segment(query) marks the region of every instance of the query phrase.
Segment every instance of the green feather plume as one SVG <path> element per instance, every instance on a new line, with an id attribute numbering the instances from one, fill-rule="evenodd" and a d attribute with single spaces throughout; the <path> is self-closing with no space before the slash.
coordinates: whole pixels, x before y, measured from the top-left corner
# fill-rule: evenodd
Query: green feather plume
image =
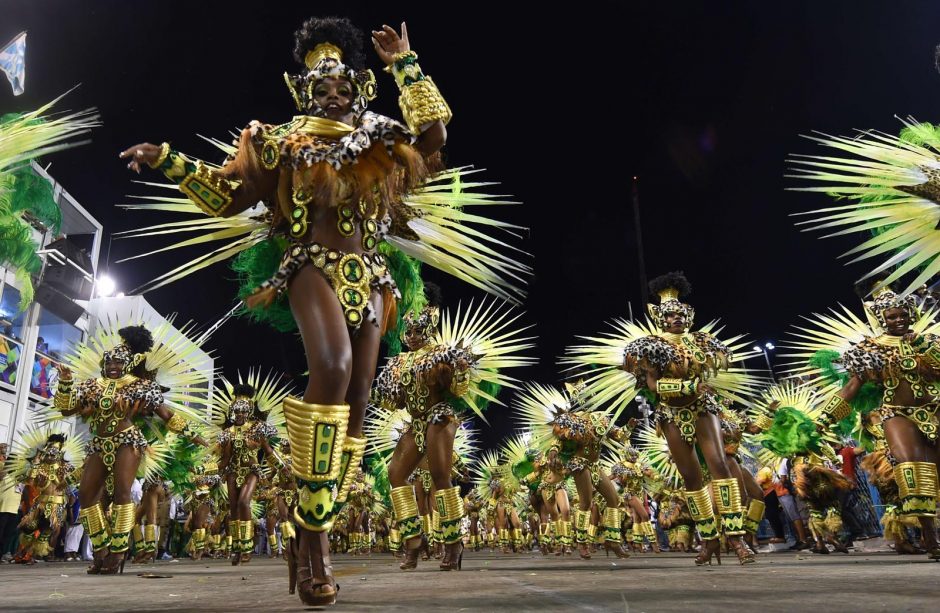
<path id="1" fill-rule="evenodd" d="M 813 420 L 797 409 L 790 407 L 781 407 L 774 413 L 774 424 L 758 439 L 765 447 L 780 457 L 788 457 L 809 452 L 819 453 L 821 449 L 820 445 L 822 438 Z"/>
<path id="2" fill-rule="evenodd" d="M 828 383 L 832 383 L 837 384 L 841 387 L 847 383 L 849 376 L 847 372 L 838 370 L 835 365 L 841 358 L 841 354 L 833 350 L 818 350 L 809 360 L 809 366 L 820 369 L 822 378 Z"/>
<path id="3" fill-rule="evenodd" d="M 379 496 L 387 508 L 391 508 L 391 497 L 390 499 L 391 486 L 388 477 L 388 461 L 382 454 L 374 454 L 368 457 L 366 463 L 370 472 L 374 479 L 373 491 Z"/>
<path id="4" fill-rule="evenodd" d="M 423 280 L 420 274 L 421 270 L 421 263 L 384 241 L 379 244 L 378 251 L 385 256 L 389 272 L 398 287 L 401 297 L 398 306 L 395 324 L 390 326 L 383 339 L 387 346 L 390 357 L 401 353 L 402 349 L 401 337 L 404 332 L 404 315 L 409 312 L 418 313 L 423 309 L 426 303 Z"/>
<path id="5" fill-rule="evenodd" d="M 286 239 L 279 237 L 272 237 L 239 253 L 232 261 L 231 268 L 238 276 L 238 297 L 243 300 L 252 294 L 257 287 L 270 278 L 277 272 L 282 257 L 287 245 Z M 268 308 L 261 307 L 240 310 L 239 314 L 247 317 L 256 322 L 270 325 L 280 332 L 295 332 L 297 327 L 289 306 L 286 295 L 281 295 Z"/>

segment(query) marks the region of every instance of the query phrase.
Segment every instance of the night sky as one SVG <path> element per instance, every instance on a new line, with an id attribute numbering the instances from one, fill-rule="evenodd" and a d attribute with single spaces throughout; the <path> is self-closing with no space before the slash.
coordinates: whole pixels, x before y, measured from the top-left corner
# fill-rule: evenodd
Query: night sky
<path id="1" fill-rule="evenodd" d="M 525 310 L 539 337 L 540 366 L 515 374 L 551 383 L 559 379 L 555 360 L 575 335 L 597 332 L 609 318 L 642 308 L 630 182 L 638 176 L 647 275 L 683 268 L 692 282 L 699 323 L 720 316 L 731 333 L 750 332 L 756 340 L 778 342 L 798 317 L 841 302 L 857 305 L 851 286 L 867 270 L 862 264 L 845 267 L 836 257 L 857 242 L 854 238 L 824 240 L 797 231 L 789 214 L 826 204 L 825 196 L 784 192 L 787 153 L 812 153 L 818 147 L 798 136 L 814 130 L 843 135 L 858 127 L 898 131 L 897 115 L 938 121 L 940 82 L 932 54 L 940 39 L 937 2 L 673 2 L 628 9 L 616 2 L 579 2 L 560 12 L 507 13 L 510 3 L 405 3 L 379 12 L 372 3 L 264 2 L 245 10 L 230 2 L 1 0 L 0 43 L 28 29 L 26 93 L 15 99 L 4 82 L 0 88 L 0 112 L 31 109 L 81 83 L 60 105 L 63 110 L 97 106 L 104 120 L 89 146 L 50 157 L 52 175 L 112 232 L 159 222 L 153 215 L 120 212 L 113 206 L 141 190 L 116 154 L 136 142 L 170 140 L 179 150 L 214 160 L 218 157 L 196 134 L 221 137 L 255 119 L 280 124 L 295 111 L 281 73 L 300 69 L 292 59 L 293 33 L 305 18 L 322 11 L 348 16 L 365 29 L 408 21 L 412 45 L 454 110 L 446 153 L 450 165 L 474 164 L 524 203 L 504 217 L 531 228 L 526 245 L 536 269 Z M 255 365 L 276 367 L 296 375 L 305 369 L 299 338 L 233 319 L 210 344 L 227 374 Z M 234 300 L 233 274 L 221 265 L 146 296 L 159 311 L 211 324 Z M 110 273 L 126 291 L 200 252 L 194 251 L 124 264 L 112 262 L 161 243 L 113 241 Z M 398 118 L 396 87 L 371 49 L 366 51 L 379 80 L 379 99 L 369 108 Z M 426 277 L 441 283 L 449 304 L 476 295 L 469 288 L 428 269 Z M 507 422 L 493 410 L 496 430 L 507 430 Z"/>

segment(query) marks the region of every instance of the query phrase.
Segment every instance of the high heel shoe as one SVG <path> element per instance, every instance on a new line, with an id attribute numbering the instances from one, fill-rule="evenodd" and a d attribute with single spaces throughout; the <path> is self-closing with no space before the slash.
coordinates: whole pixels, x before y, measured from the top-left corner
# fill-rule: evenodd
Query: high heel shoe
<path id="1" fill-rule="evenodd" d="M 98 574 L 105 575 L 123 574 L 123 572 L 125 557 L 124 552 L 120 553 L 110 552 L 105 558 Z"/>
<path id="2" fill-rule="evenodd" d="M 697 566 L 707 565 L 711 565 L 711 559 L 713 555 L 717 558 L 717 565 L 721 565 L 721 547 L 719 539 L 716 538 L 704 541 L 702 549 L 696 557 L 694 561 Z"/>
<path id="3" fill-rule="evenodd" d="M 421 547 L 410 549 L 406 549 L 403 560 L 399 566 L 400 570 L 411 570 L 417 568 L 418 559 L 422 549 Z"/>
<path id="4" fill-rule="evenodd" d="M 630 554 L 623 548 L 622 544 L 609 541 L 605 541 L 604 546 L 605 552 L 614 553 L 618 559 L 625 559 L 630 557 Z"/>
<path id="5" fill-rule="evenodd" d="M 463 543 L 458 541 L 457 543 L 450 544 L 446 544 L 443 558 L 440 563 L 439 568 L 443 571 L 460 570 L 463 551 L 464 550 Z"/>
<path id="6" fill-rule="evenodd" d="M 300 600 L 308 606 L 325 606 L 335 604 L 339 588 L 333 576 L 331 561 L 329 555 L 329 544 L 327 532 L 316 532 L 298 527 L 297 566 L 297 590 Z"/>
<path id="7" fill-rule="evenodd" d="M 741 565 L 751 564 L 756 562 L 756 560 L 753 553 L 740 538 L 729 538 L 728 541 L 737 556 L 738 560 Z"/>
<path id="8" fill-rule="evenodd" d="M 581 558 L 587 560 L 591 559 L 591 554 L 589 546 L 586 542 L 579 542 L 578 545 L 579 554 Z"/>

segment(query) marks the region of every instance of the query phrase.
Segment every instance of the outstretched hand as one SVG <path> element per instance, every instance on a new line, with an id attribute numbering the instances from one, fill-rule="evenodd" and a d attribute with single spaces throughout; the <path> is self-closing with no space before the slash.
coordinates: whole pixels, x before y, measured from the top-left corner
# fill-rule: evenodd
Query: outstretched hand
<path id="1" fill-rule="evenodd" d="M 402 21 L 401 28 L 401 35 L 388 25 L 383 25 L 381 30 L 372 30 L 372 42 L 377 53 L 382 60 L 387 65 L 392 64 L 397 54 L 411 50 L 406 23 Z"/>
<path id="2" fill-rule="evenodd" d="M 130 158 L 127 168 L 139 174 L 141 169 L 141 164 L 152 164 L 159 158 L 161 151 L 161 146 L 145 142 L 133 146 L 122 152 L 119 156 L 122 160 Z"/>

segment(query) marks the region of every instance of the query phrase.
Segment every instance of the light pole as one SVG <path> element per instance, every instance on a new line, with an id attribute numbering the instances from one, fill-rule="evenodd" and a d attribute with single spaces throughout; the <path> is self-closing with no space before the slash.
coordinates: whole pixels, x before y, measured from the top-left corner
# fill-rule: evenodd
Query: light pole
<path id="1" fill-rule="evenodd" d="M 769 353 L 775 349 L 775 345 L 771 342 L 768 341 L 763 344 L 763 346 L 759 345 L 754 345 L 753 350 L 757 351 L 762 352 L 764 356 L 769 370 L 771 374 L 772 379 L 776 382 L 776 378 L 774 370 L 770 360 Z"/>

